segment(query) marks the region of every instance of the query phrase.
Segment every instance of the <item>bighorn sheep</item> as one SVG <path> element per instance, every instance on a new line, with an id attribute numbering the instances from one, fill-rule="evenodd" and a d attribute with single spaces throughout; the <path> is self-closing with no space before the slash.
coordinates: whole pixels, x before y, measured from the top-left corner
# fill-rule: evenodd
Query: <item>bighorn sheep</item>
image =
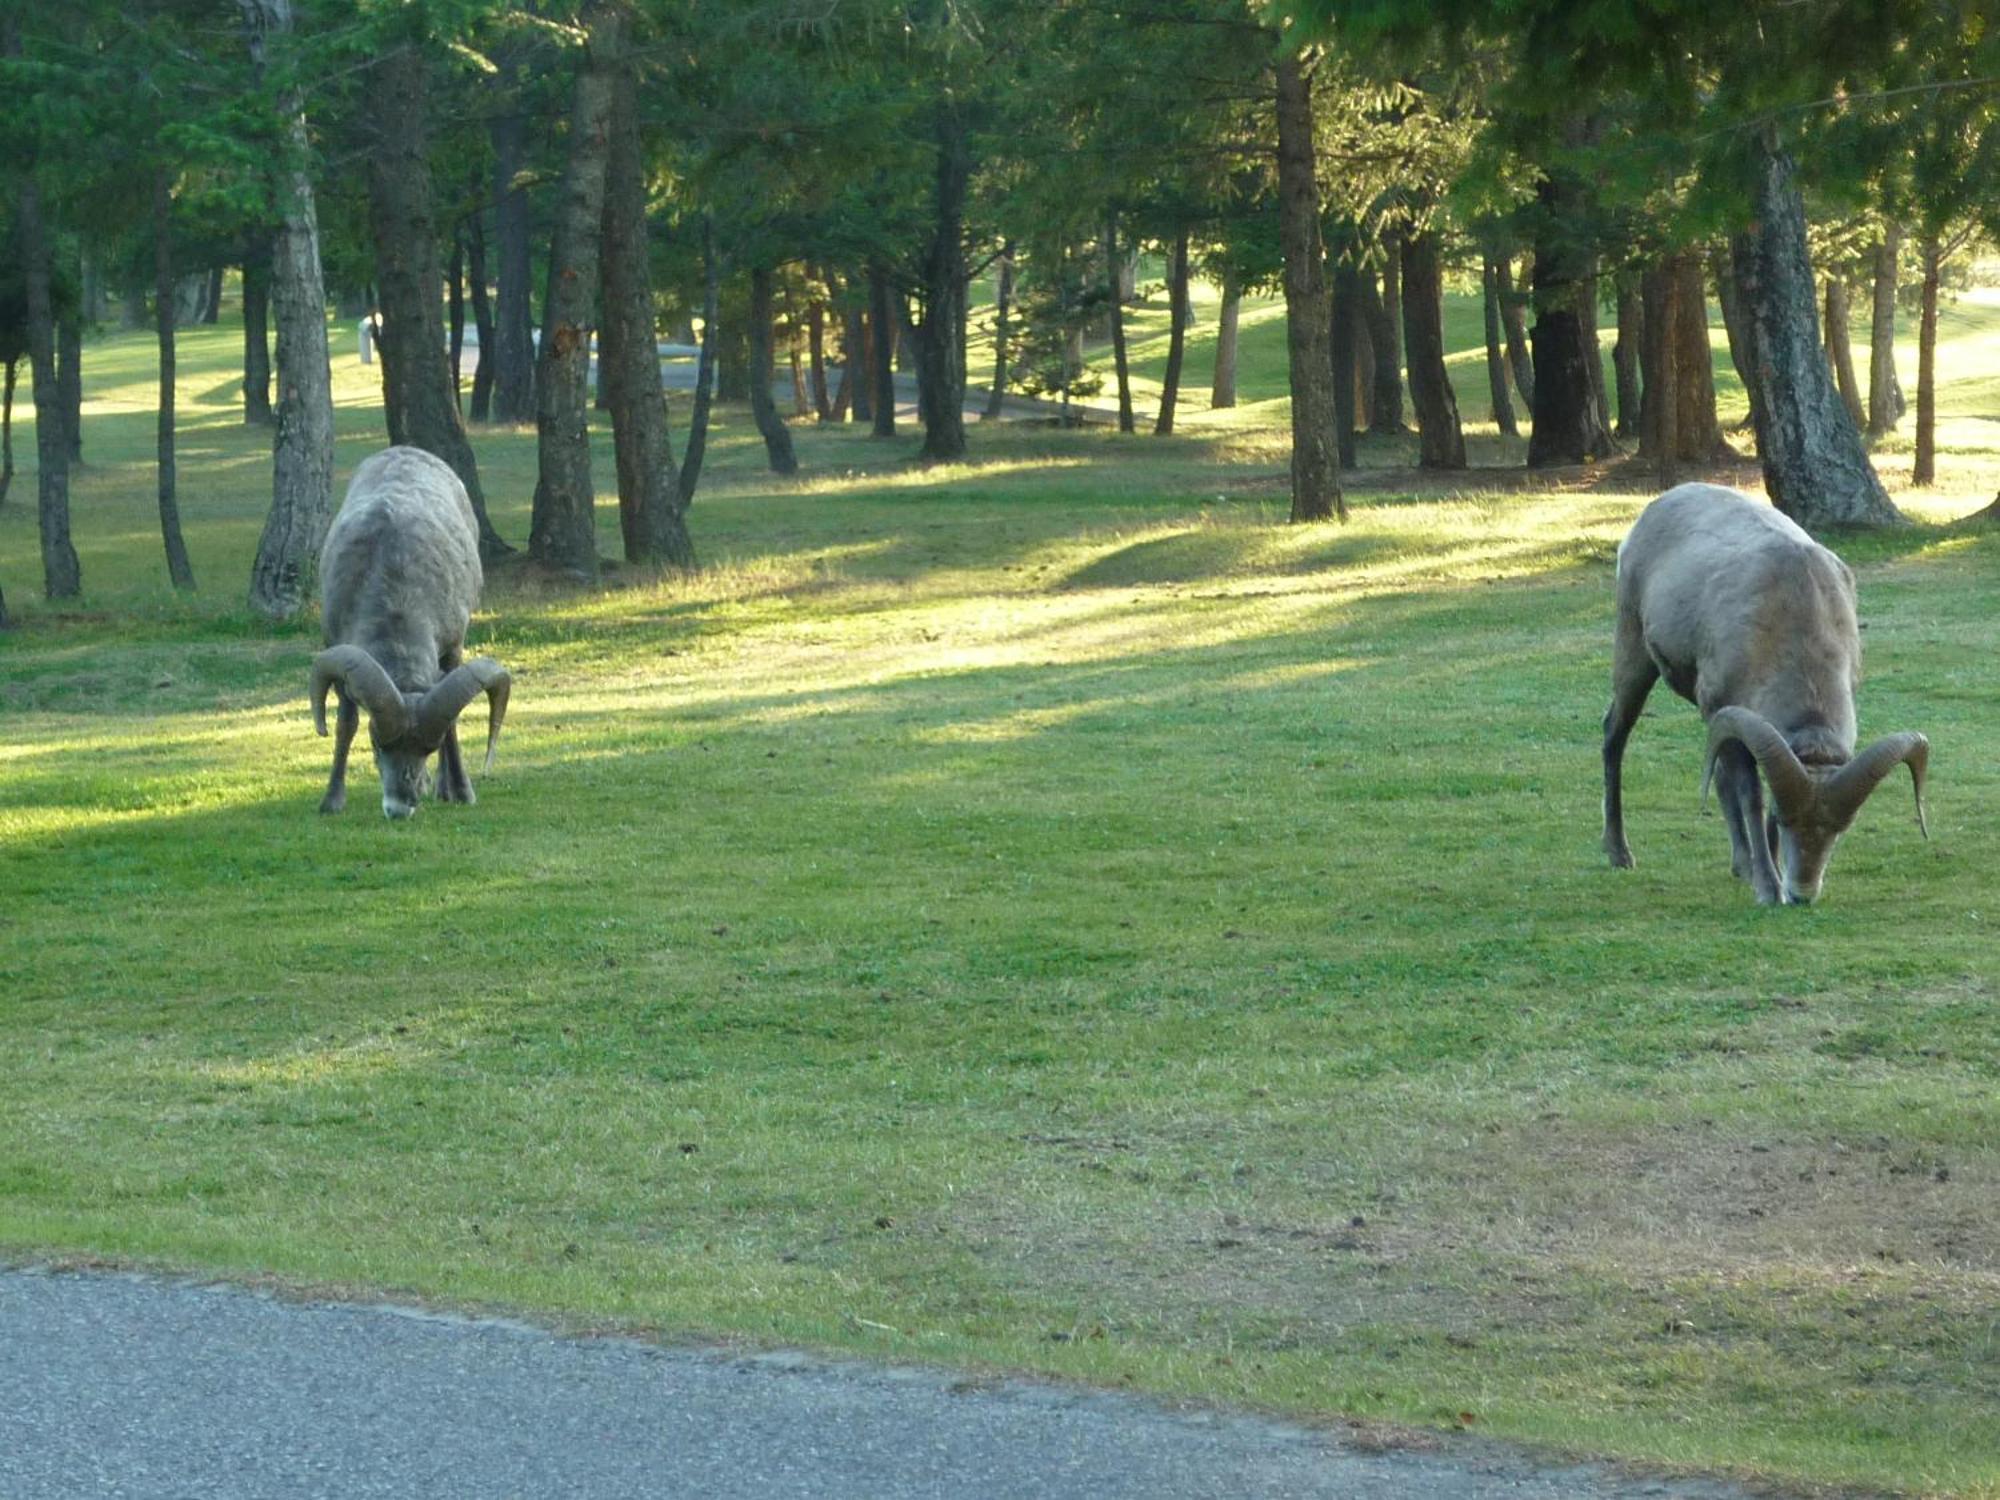
<path id="1" fill-rule="evenodd" d="M 1853 756 L 1861 659 L 1853 575 L 1843 562 L 1774 508 L 1728 488 L 1685 483 L 1647 506 L 1619 549 L 1612 703 L 1604 719 L 1604 845 L 1613 867 L 1631 867 L 1621 808 L 1621 761 L 1627 738 L 1657 678 L 1698 707 L 1709 726 L 1702 795 L 1715 780 L 1731 838 L 1733 874 L 1750 879 L 1760 903 L 1808 903 L 1818 896 L 1832 849 L 1871 792 L 1900 763 L 1912 769 L 1920 827 L 1928 837 L 1922 800 L 1929 742 L 1918 732 L 1891 734 Z M 1765 821 L 1758 769 L 1770 783 L 1774 813 Z"/>
<path id="2" fill-rule="evenodd" d="M 509 673 L 490 657 L 462 660 L 465 630 L 483 584 L 474 513 L 461 481 L 445 463 L 423 450 L 399 445 L 372 456 L 358 467 L 320 553 L 320 578 L 325 648 L 313 661 L 309 688 L 316 731 L 326 736 L 325 699 L 330 686 L 338 696 L 334 761 L 321 812 L 338 813 L 344 806 L 348 755 L 362 707 L 366 707 L 387 818 L 411 817 L 425 788 L 427 759 L 438 751 L 437 795 L 442 802 L 476 800 L 457 742 L 456 717 L 481 690 L 490 698 L 486 769 L 490 770 L 510 691 Z"/>

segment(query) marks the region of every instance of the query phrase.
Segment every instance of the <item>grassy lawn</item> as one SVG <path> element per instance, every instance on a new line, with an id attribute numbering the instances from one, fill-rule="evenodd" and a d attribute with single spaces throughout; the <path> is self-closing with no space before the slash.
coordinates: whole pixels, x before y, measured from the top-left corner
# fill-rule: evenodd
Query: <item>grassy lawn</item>
<path id="1" fill-rule="evenodd" d="M 2000 537 L 1941 526 L 1991 498 L 2000 310 L 1966 302 L 1947 321 L 1944 484 L 1897 498 L 1928 524 L 1842 547 L 1859 572 L 1870 657 L 1862 733 L 1919 726 L 1934 740 L 1930 843 L 1892 782 L 1845 841 L 1817 908 L 1763 911 L 1729 874 L 1721 819 L 1698 814 L 1699 721 L 1662 689 L 1628 759 L 1628 822 L 1640 869 L 1614 875 L 1598 850 L 1598 731 L 1608 668 L 1613 546 L 1647 495 L 1644 476 L 1474 473 L 1414 489 L 1397 446 L 1369 447 L 1347 527 L 1286 528 L 1278 316 L 1247 308 L 1243 404 L 1167 441 L 1032 429 L 974 433 L 975 462 L 928 471 L 853 433 L 798 429 L 803 476 L 774 482 L 740 413 L 727 412 L 692 521 L 708 570 L 670 582 L 615 569 L 589 594 L 498 569 L 473 639 L 515 671 L 513 715 L 479 804 L 385 824 L 364 761 L 348 815 L 315 814 L 329 757 L 303 701 L 313 627 L 269 631 L 240 607 L 269 482 L 267 439 L 235 424 L 232 329 L 189 332 L 183 346 L 182 507 L 202 594 L 167 592 L 151 502 L 151 346 L 137 335 L 94 344 L 75 525 L 87 596 L 58 610 L 38 600 L 31 471 L 0 513 L 0 579 L 21 622 L 0 652 L 0 1254 L 109 1259 L 524 1309 L 572 1326 L 792 1343 L 1117 1385 L 1801 1481 L 2000 1496 L 2000 975 L 1991 874 L 2000 864 L 2000 698 L 1992 687 Z M 487 430 L 476 441 L 502 532 L 525 537 L 533 434 Z M 369 375 L 341 350 L 341 476 L 381 441 Z"/>

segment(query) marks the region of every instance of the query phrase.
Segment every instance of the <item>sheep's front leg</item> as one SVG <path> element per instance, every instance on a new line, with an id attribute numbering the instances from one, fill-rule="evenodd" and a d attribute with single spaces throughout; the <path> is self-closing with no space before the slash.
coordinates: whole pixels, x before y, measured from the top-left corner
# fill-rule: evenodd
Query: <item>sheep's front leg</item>
<path id="1" fill-rule="evenodd" d="M 1635 864 L 1625 837 L 1622 814 L 1622 760 L 1627 740 L 1660 673 L 1645 648 L 1638 625 L 1621 614 L 1614 655 L 1612 700 L 1604 719 L 1603 763 L 1604 767 L 1604 847 L 1613 868 L 1630 868 Z"/>
<path id="2" fill-rule="evenodd" d="M 1761 784 L 1753 755 L 1739 743 L 1730 743 L 1717 754 L 1716 785 L 1730 835 L 1732 874 L 1750 881 L 1761 904 L 1775 904 L 1782 898 L 1768 838 Z"/>
<path id="3" fill-rule="evenodd" d="M 329 785 L 319 809 L 322 814 L 340 813 L 345 807 L 347 765 L 352 742 L 358 729 L 359 709 L 343 689 L 336 687 L 337 707 L 336 713 L 334 757 Z"/>
<path id="4" fill-rule="evenodd" d="M 447 732 L 439 751 L 436 796 L 441 803 L 475 803 L 476 797 L 463 761 L 455 723 Z"/>

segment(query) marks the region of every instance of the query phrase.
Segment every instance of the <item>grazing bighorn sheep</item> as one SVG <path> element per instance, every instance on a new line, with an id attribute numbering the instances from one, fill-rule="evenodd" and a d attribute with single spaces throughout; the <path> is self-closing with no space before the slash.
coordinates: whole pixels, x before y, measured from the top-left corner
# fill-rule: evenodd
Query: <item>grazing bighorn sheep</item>
<path id="1" fill-rule="evenodd" d="M 483 584 L 475 517 L 464 486 L 448 465 L 423 450 L 399 445 L 370 457 L 358 467 L 321 550 L 320 572 L 325 648 L 313 661 L 309 688 L 316 731 L 326 736 L 325 699 L 330 686 L 338 696 L 335 760 L 320 811 L 335 814 L 345 806 L 345 770 L 361 707 L 367 708 L 385 815 L 395 820 L 412 816 L 425 788 L 427 759 L 438 751 L 437 795 L 441 801 L 471 803 L 476 799 L 457 744 L 456 717 L 481 690 L 490 698 L 486 769 L 490 770 L 510 691 L 509 673 L 490 657 L 462 660 L 465 630 Z"/>
<path id="2" fill-rule="evenodd" d="M 1715 780 L 1731 838 L 1733 874 L 1750 879 L 1761 904 L 1815 900 L 1832 850 L 1871 792 L 1900 763 L 1912 769 L 1920 827 L 1928 837 L 1922 800 L 1929 742 L 1908 731 L 1877 740 L 1855 757 L 1855 697 L 1861 663 L 1853 574 L 1841 560 L 1775 509 L 1729 488 L 1686 483 L 1648 505 L 1619 549 L 1617 619 L 1611 704 L 1604 721 L 1604 845 L 1614 868 L 1633 865 L 1621 818 L 1621 761 L 1626 741 L 1656 678 L 1698 707 L 1710 727 L 1702 796 Z M 1765 821 L 1758 769 L 1770 783 L 1774 813 Z"/>

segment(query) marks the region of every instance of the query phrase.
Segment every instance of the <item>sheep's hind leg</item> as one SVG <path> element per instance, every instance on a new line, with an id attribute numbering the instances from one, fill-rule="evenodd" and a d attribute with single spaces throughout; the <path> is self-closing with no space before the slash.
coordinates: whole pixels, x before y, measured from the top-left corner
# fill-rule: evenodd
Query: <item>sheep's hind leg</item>
<path id="1" fill-rule="evenodd" d="M 1604 847 L 1613 868 L 1630 868 L 1635 864 L 1625 837 L 1622 813 L 1622 760 L 1627 740 L 1660 673 L 1647 651 L 1637 624 L 1621 613 L 1614 653 L 1612 700 L 1604 719 L 1603 763 L 1604 767 Z"/>
<path id="2" fill-rule="evenodd" d="M 322 814 L 336 814 L 344 809 L 346 798 L 346 777 L 350 748 L 358 728 L 359 710 L 343 690 L 336 687 L 337 702 L 334 757 L 329 784 L 319 809 Z"/>
<path id="3" fill-rule="evenodd" d="M 442 803 L 454 802 L 468 804 L 475 802 L 476 797 L 464 764 L 455 724 L 447 733 L 441 745 L 438 758 L 437 799 Z"/>

